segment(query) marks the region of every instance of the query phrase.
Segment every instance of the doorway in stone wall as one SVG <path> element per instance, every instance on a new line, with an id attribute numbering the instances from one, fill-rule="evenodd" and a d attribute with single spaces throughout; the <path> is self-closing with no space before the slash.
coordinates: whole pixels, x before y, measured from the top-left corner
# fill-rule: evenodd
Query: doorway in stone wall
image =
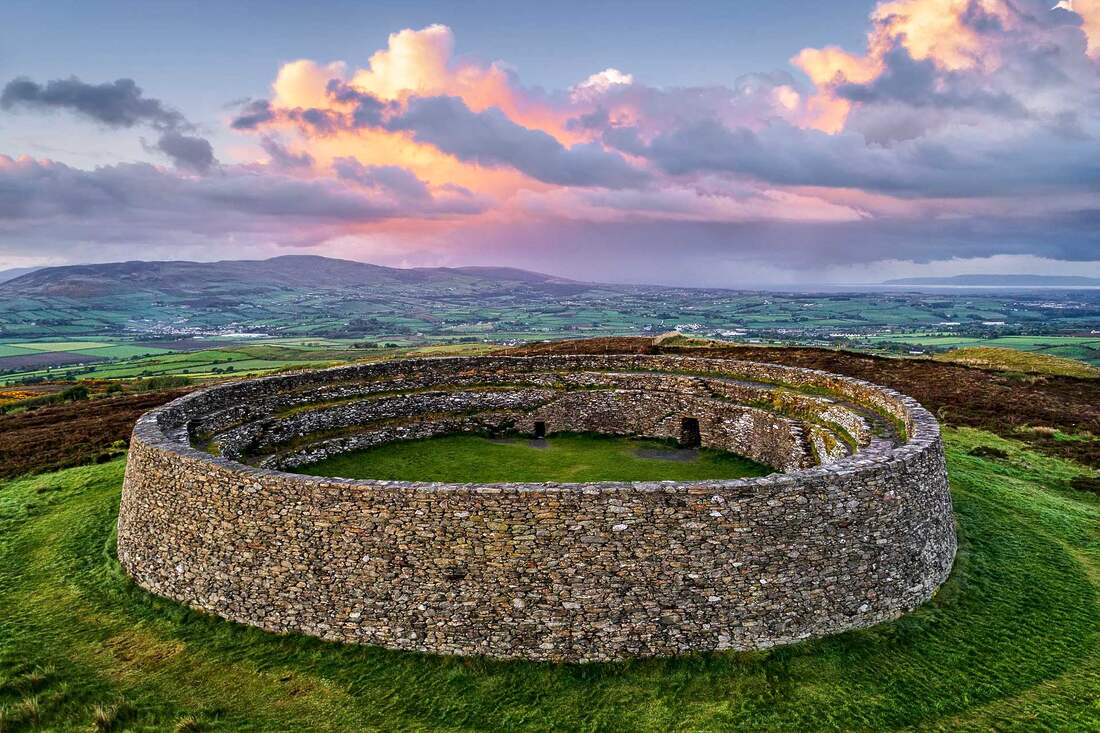
<path id="1" fill-rule="evenodd" d="M 546 425 L 544 421 L 534 421 L 534 435 L 536 439 L 541 439 L 545 438 L 546 434 Z"/>
<path id="2" fill-rule="evenodd" d="M 701 445 L 701 436 L 698 418 L 684 417 L 681 421 L 681 425 L 679 443 L 679 447 L 684 448 L 699 448 Z"/>

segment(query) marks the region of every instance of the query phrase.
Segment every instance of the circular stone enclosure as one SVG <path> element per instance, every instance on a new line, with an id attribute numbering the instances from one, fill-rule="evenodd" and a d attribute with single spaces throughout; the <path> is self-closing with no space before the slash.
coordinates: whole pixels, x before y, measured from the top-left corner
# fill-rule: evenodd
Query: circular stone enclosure
<path id="1" fill-rule="evenodd" d="M 545 660 L 594 661 L 726 649 L 757 649 L 862 627 L 896 618 L 927 600 L 950 573 L 956 540 L 939 428 L 934 418 L 914 400 L 883 387 L 819 371 L 735 360 L 634 356 L 464 357 L 382 362 L 228 383 L 192 393 L 141 417 L 133 432 L 118 524 L 118 559 L 140 587 L 210 613 L 275 632 L 299 632 L 331 640 L 437 653 Z M 775 468 L 776 473 L 761 478 L 686 482 L 453 484 L 320 478 L 286 472 L 335 454 L 385 443 L 454 433 L 511 434 L 580 432 L 663 438 L 735 452 Z"/>

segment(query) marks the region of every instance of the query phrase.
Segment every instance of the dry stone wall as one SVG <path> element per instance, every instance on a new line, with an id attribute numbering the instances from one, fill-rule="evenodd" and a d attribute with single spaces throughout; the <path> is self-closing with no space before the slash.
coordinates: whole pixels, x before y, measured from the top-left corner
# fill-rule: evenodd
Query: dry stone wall
<path id="1" fill-rule="evenodd" d="M 913 400 L 876 385 L 811 370 L 725 360 L 654 356 L 482 357 L 398 361 L 279 376 L 214 387 L 182 398 L 142 417 L 134 429 L 119 518 L 117 554 L 127 572 L 145 589 L 225 618 L 273 631 L 428 652 L 542 660 L 596 661 L 725 649 L 757 649 L 876 624 L 899 616 L 926 601 L 949 574 L 956 544 L 941 441 L 936 420 Z M 747 480 L 573 484 L 451 484 L 318 478 L 273 470 L 388 441 L 474 431 L 581 430 L 675 438 L 685 417 L 697 420 L 703 444 L 737 451 L 768 463 L 782 472 Z"/>

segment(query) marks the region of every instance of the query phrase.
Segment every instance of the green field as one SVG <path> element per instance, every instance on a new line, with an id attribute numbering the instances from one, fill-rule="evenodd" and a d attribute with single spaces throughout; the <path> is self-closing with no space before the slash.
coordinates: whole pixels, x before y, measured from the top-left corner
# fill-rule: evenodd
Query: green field
<path id="1" fill-rule="evenodd" d="M 957 347 L 964 346 L 988 346 L 1026 350 L 1031 350 L 1062 346 L 1088 346 L 1100 348 L 1100 338 L 1075 336 L 1011 336 L 992 338 L 982 338 L 959 336 L 909 334 L 875 337 L 875 341 L 908 343 L 917 345 Z"/>
<path id="2" fill-rule="evenodd" d="M 570 338 L 632 335 L 653 337 L 676 329 L 692 337 L 716 338 L 739 343 L 793 344 L 861 349 L 879 353 L 936 352 L 958 346 L 991 346 L 1036 351 L 1100 366 L 1100 314 L 1100 291 L 1058 294 L 1046 292 L 853 292 L 787 293 L 583 284 L 548 287 L 482 282 L 459 274 L 443 288 L 418 282 L 392 282 L 368 292 L 356 287 L 308 287 L 252 292 L 245 298 L 228 285 L 195 284 L 210 300 L 207 307 L 196 307 L 194 292 L 112 292 L 89 298 L 15 297 L 0 300 L 0 384 L 30 379 L 113 378 L 184 373 L 198 377 L 217 376 L 225 370 L 219 364 L 161 362 L 157 348 L 134 345 L 145 338 L 180 338 L 193 350 L 197 339 L 209 339 L 212 350 L 271 347 L 285 352 L 280 357 L 251 355 L 253 362 L 233 367 L 232 372 L 251 374 L 302 365 L 305 361 L 347 361 L 360 356 L 349 352 L 475 344 L 485 346 Z M 30 354 L 57 356 L 52 360 L 11 358 Z M 89 357 L 85 365 L 74 364 L 78 357 Z"/>
<path id="3" fill-rule="evenodd" d="M 948 462 L 962 545 L 951 577 L 932 602 L 897 622 L 766 652 L 713 654 L 612 664 L 564 665 L 449 658 L 333 644 L 298 636 L 276 636 L 213 618 L 142 592 L 123 575 L 114 557 L 114 528 L 124 464 L 120 461 L 0 483 L 0 725 L 6 730 L 258 731 L 435 730 L 564 731 L 893 730 L 1094 730 L 1100 727 L 1100 500 L 1068 486 L 1083 470 L 980 431 L 947 429 Z M 1006 450 L 1007 458 L 980 458 L 969 454 L 978 445 Z"/>
<path id="4" fill-rule="evenodd" d="M 86 350 L 70 350 L 62 353 L 69 355 L 84 355 L 108 359 L 80 365 L 73 364 L 31 368 L 0 375 L 0 386 L 20 383 L 24 379 L 129 379 L 141 377 L 179 375 L 198 378 L 255 375 L 276 370 L 306 367 L 317 367 L 372 358 L 391 357 L 406 353 L 417 355 L 438 355 L 462 353 L 482 353 L 494 347 L 484 343 L 446 344 L 408 348 L 358 348 L 355 340 L 295 339 L 276 339 L 249 343 L 245 345 L 227 344 L 219 347 L 194 351 L 176 351 L 121 342 Z M 0 345 L 0 357 L 42 353 L 12 346 L 12 354 L 4 353 L 6 346 Z"/>
<path id="5" fill-rule="evenodd" d="M 110 359 L 126 359 L 143 356 L 173 353 L 170 349 L 123 343 L 106 345 L 91 349 L 75 350 L 71 352 Z"/>
<path id="6" fill-rule="evenodd" d="M 893 345 L 902 345 L 939 350 L 947 349 L 985 347 L 1001 348 L 1032 352 L 1076 360 L 1100 367 L 1100 337 L 1082 336 L 1008 336 L 991 338 L 913 333 L 871 337 L 867 342 L 872 346 Z"/>
<path id="7" fill-rule="evenodd" d="M 471 435 L 452 435 L 432 439 L 391 443 L 366 450 L 337 455 L 298 470 L 312 475 L 396 480 L 454 482 L 458 483 L 523 481 L 554 482 L 693 480 L 738 478 L 769 474 L 772 469 L 742 457 L 716 450 L 676 451 L 671 443 L 653 440 L 635 440 L 596 435 L 555 435 L 535 444 L 521 437 L 498 441 Z M 642 455 L 647 451 L 658 453 L 659 457 Z"/>
<path id="8" fill-rule="evenodd" d="M 118 343 L 91 350 L 74 350 L 66 353 L 104 357 L 111 361 L 96 362 L 83 366 L 61 365 L 49 369 L 39 368 L 0 376 L 0 384 L 17 382 L 28 377 L 83 379 L 118 379 L 153 376 L 184 375 L 203 377 L 229 373 L 241 376 L 300 366 L 315 366 L 328 357 L 335 361 L 346 361 L 366 354 L 344 351 L 334 352 L 322 349 L 296 348 L 256 345 L 181 352 Z"/>
<path id="9" fill-rule="evenodd" d="M 83 341 L 69 341 L 67 342 L 17 342 L 8 344 L 12 347 L 31 351 L 52 352 L 83 351 L 102 348 L 112 345 L 110 343 Z"/>

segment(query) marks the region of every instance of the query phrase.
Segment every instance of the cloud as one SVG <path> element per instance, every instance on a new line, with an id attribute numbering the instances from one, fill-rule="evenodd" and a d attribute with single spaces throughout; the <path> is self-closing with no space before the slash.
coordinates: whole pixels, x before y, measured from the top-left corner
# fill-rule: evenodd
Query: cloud
<path id="1" fill-rule="evenodd" d="M 917 62 L 906 48 L 899 46 L 884 54 L 882 71 L 877 77 L 865 83 L 841 82 L 834 87 L 834 93 L 842 99 L 863 104 L 894 102 L 918 108 L 934 107 L 956 110 L 975 109 L 1008 119 L 1028 116 L 1024 104 L 1005 91 L 990 91 L 973 75 L 950 71 L 938 72 L 934 63 L 928 59 Z"/>
<path id="2" fill-rule="evenodd" d="M 480 112 L 473 112 L 457 97 L 414 97 L 408 101 L 405 111 L 387 122 L 387 129 L 410 132 L 416 141 L 427 143 L 462 160 L 485 166 L 510 166 L 540 181 L 569 186 L 601 186 L 609 188 L 621 188 L 640 185 L 648 178 L 644 172 L 630 165 L 618 155 L 604 151 L 599 145 L 583 144 L 567 148 L 546 132 L 525 128 L 513 122 L 500 110 L 493 108 Z"/>
<path id="3" fill-rule="evenodd" d="M 123 78 L 110 83 L 88 84 L 75 77 L 53 80 L 41 85 L 25 77 L 20 77 L 6 84 L 0 96 L 0 108 L 7 110 L 23 108 L 37 111 L 60 110 L 70 111 L 110 127 L 130 127 L 143 124 L 162 130 L 174 130 L 186 126 L 186 120 L 179 112 L 169 108 L 157 99 L 145 97 L 133 79 Z"/>
<path id="4" fill-rule="evenodd" d="M 37 111 L 65 110 L 112 128 L 131 128 L 135 126 L 147 126 L 161 133 L 156 143 L 148 148 L 164 154 L 181 170 L 205 174 L 216 162 L 212 145 L 204 138 L 189 133 L 196 129 L 183 115 L 158 99 L 147 97 L 132 79 L 122 78 L 110 83 L 93 84 L 85 83 L 74 76 L 67 79 L 52 80 L 43 85 L 24 77 L 11 80 L 0 93 L 0 108 L 7 110 L 26 109 Z"/>
<path id="5" fill-rule="evenodd" d="M 608 68 L 603 71 L 591 75 L 582 82 L 574 86 L 572 90 L 573 99 L 582 99 L 586 97 L 605 93 L 614 86 L 628 86 L 634 84 L 634 76 L 614 68 Z"/>
<path id="6" fill-rule="evenodd" d="M 232 120 L 231 127 L 238 130 L 254 130 L 275 119 L 269 100 L 253 100 L 246 103 L 237 117 Z"/>
<path id="7" fill-rule="evenodd" d="M 600 98 L 598 112 L 573 119 L 577 128 L 599 131 L 604 145 L 653 162 L 666 175 L 678 178 L 715 174 L 777 186 L 862 191 L 910 199 L 985 199 L 1010 195 L 1047 198 L 1054 207 L 1059 196 L 1094 191 L 1100 186 L 1100 149 L 1090 142 L 1100 138 L 1100 119 L 1094 109 L 1100 94 L 1098 67 L 1088 56 L 1080 26 L 1050 17 L 1048 6 L 1027 0 L 1011 3 L 1000 0 L 896 0 L 875 6 L 866 54 L 853 54 L 834 47 L 805 50 L 794 58 L 816 84 L 815 94 L 803 94 L 779 77 L 746 77 L 726 92 L 724 110 L 719 92 L 706 95 L 707 104 L 663 104 L 675 117 L 649 112 L 653 105 L 640 103 L 638 84 L 612 89 Z M 628 113 L 616 117 L 616 96 L 633 97 Z M 666 99 L 676 90 L 662 90 Z"/>
<path id="8" fill-rule="evenodd" d="M 557 189 L 543 193 L 524 191 L 517 196 L 517 203 L 526 213 L 566 220 L 602 222 L 652 221 L 715 222 L 783 221 L 810 221 L 829 222 L 862 220 L 864 215 L 858 208 L 839 203 L 831 203 L 815 197 L 776 189 L 762 189 L 749 185 L 733 185 L 720 179 L 707 179 L 690 186 L 666 186 L 659 188 L 614 190 L 598 189 Z"/>
<path id="9" fill-rule="evenodd" d="M 451 70 L 449 66 L 454 48 L 454 37 L 450 29 L 444 25 L 434 24 L 420 30 L 406 29 L 390 35 L 387 48 L 376 52 L 370 58 L 368 67 L 355 73 L 353 81 L 355 87 L 382 98 L 393 99 L 403 92 L 438 93 L 447 89 Z"/>
<path id="10" fill-rule="evenodd" d="M 45 241 L 47 236 L 102 241 L 273 243 L 375 250 L 381 230 L 392 232 L 384 251 L 465 252 L 530 266 L 574 257 L 577 276 L 627 272 L 615 263 L 629 256 L 635 279 L 670 279 L 675 265 L 727 278 L 741 262 L 759 273 L 784 268 L 800 277 L 832 267 L 857 268 L 885 260 L 913 263 L 1004 255 L 1096 261 L 1100 200 L 1100 53 L 1100 0 L 1074 0 L 1074 12 L 1050 10 L 1048 0 L 881 0 L 870 13 L 863 49 L 805 48 L 792 59 L 794 69 L 746 73 L 723 85 L 655 87 L 621 67 L 606 68 L 558 91 L 526 86 L 508 65 L 460 55 L 451 29 L 438 25 L 398 31 L 362 65 L 301 59 L 278 67 L 268 99 L 240 102 L 228 128 L 253 139 L 267 156 L 246 165 L 219 164 L 190 121 L 125 80 L 103 85 L 15 80 L 0 95 L 0 106 L 14 111 L 62 109 L 113 127 L 145 127 L 157 131 L 156 152 L 170 157 L 183 176 L 150 167 L 109 167 L 86 171 L 17 161 L 0 178 L 0 241 Z"/>
<path id="11" fill-rule="evenodd" d="M 178 168 L 202 174 L 207 173 L 216 162 L 211 144 L 205 139 L 200 137 L 183 135 L 177 132 L 171 131 L 163 133 L 154 147 L 169 157 Z"/>
<path id="12" fill-rule="evenodd" d="M 472 230 L 456 230 L 445 245 L 453 258 L 522 266 L 584 280 L 663 283 L 701 287 L 755 287 L 771 283 L 866 282 L 870 263 L 894 262 L 880 277 L 894 277 L 920 271 L 922 264 L 1010 255 L 1061 263 L 1062 273 L 1081 271 L 1084 263 L 1093 263 L 1096 272 L 1096 252 L 1100 244 L 1100 228 L 1089 229 L 1077 214 L 1054 217 L 992 217 L 923 221 L 901 220 L 870 220 L 823 222 L 767 221 L 661 221 L 630 219 L 599 221 L 535 218 Z M 1098 220 L 1100 211 L 1085 219 Z M 672 254 L 668 243 L 676 242 Z"/>
<path id="13" fill-rule="evenodd" d="M 377 188 L 393 192 L 405 198 L 416 199 L 429 199 L 431 195 L 426 184 L 405 168 L 394 166 L 365 166 L 354 158 L 342 157 L 334 161 L 333 168 L 339 178 L 372 188 Z"/>
<path id="14" fill-rule="evenodd" d="M 218 173 L 203 177 L 183 177 L 147 164 L 120 164 L 87 171 L 57 163 L 0 156 L 0 247 L 43 247 L 43 254 L 69 250 L 76 242 L 127 243 L 151 247 L 180 242 L 208 252 L 224 248 L 226 242 L 311 246 L 363 227 L 378 226 L 399 219 L 450 219 L 478 214 L 485 209 L 483 199 L 445 190 L 441 198 L 395 195 L 396 185 L 376 189 L 352 187 L 334 178 L 301 179 L 261 167 L 223 166 Z"/>
<path id="15" fill-rule="evenodd" d="M 350 114 L 350 127 L 355 128 L 373 128 L 382 126 L 385 113 L 388 107 L 385 102 L 370 94 L 354 88 L 334 78 L 329 82 L 326 88 L 330 96 L 338 103 L 353 105 Z"/>
<path id="16" fill-rule="evenodd" d="M 911 94 L 907 100 L 915 107 L 947 102 L 954 107 L 990 105 L 993 113 L 1006 103 L 1017 113 L 1023 96 L 1050 98 L 1039 86 L 1056 78 L 1096 79 L 1096 68 L 1087 54 L 1096 55 L 1097 33 L 1089 27 L 1093 20 L 1100 24 L 1100 0 L 1087 0 L 1075 6 L 1079 14 L 1051 12 L 1049 4 L 1034 0 L 892 0 L 878 3 L 871 14 L 866 53 L 858 54 L 834 47 L 804 49 L 791 60 L 806 73 L 817 88 L 817 93 L 807 104 L 806 122 L 831 133 L 843 129 L 854 104 L 891 98 L 898 101 L 906 84 Z"/>
<path id="17" fill-rule="evenodd" d="M 871 145 L 859 132 L 830 134 L 776 122 L 758 131 L 742 128 L 730 129 L 713 122 L 701 122 L 658 136 L 641 152 L 672 176 L 702 172 L 740 174 L 775 185 L 860 189 L 897 195 L 939 198 L 995 196 L 1046 192 L 1055 187 L 1067 191 L 1094 191 L 1100 188 L 1100 156 L 1082 152 L 1080 142 L 1039 126 L 996 130 L 954 127 L 932 137 L 903 141 L 891 146 Z"/>
<path id="18" fill-rule="evenodd" d="M 270 136 L 265 136 L 261 141 L 261 146 L 268 155 L 273 166 L 284 169 L 308 169 L 314 165 L 314 158 L 308 152 L 296 153 L 291 152 L 278 140 Z"/>
<path id="19" fill-rule="evenodd" d="M 659 133 L 691 121 L 712 120 L 731 126 L 739 125 L 758 126 L 774 119 L 797 121 L 802 96 L 793 77 L 786 71 L 746 74 L 736 78 L 729 86 L 706 86 L 657 88 L 638 82 L 585 84 L 573 88 L 570 98 L 570 108 L 573 112 L 566 124 L 572 129 L 598 132 L 620 127 L 632 127 L 646 135 Z"/>

